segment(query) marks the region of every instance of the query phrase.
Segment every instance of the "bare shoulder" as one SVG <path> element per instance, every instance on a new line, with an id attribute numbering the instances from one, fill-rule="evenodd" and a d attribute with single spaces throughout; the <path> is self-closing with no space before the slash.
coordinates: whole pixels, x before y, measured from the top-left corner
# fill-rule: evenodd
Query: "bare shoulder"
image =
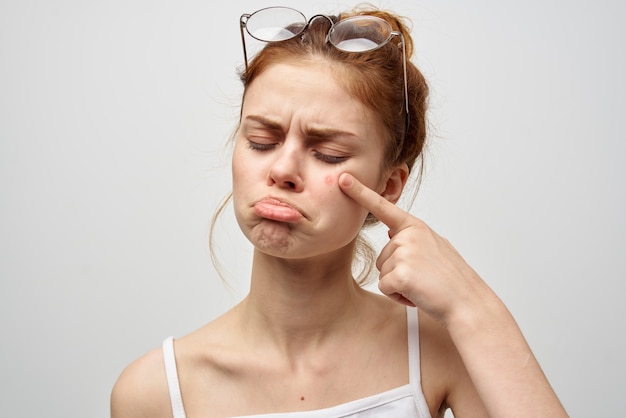
<path id="1" fill-rule="evenodd" d="M 158 348 L 147 353 L 133 362 L 125 368 L 114 385 L 111 396 L 111 418 L 172 417 L 162 349 Z"/>
<path id="2" fill-rule="evenodd" d="M 158 347 L 135 360 L 125 368 L 114 385 L 111 395 L 111 418 L 169 418 L 173 416 L 162 348 Z M 228 335 L 228 314 L 223 316 L 174 341 L 174 350 L 178 376 L 186 409 L 194 407 L 195 388 L 201 388 L 208 384 L 213 388 L 219 388 L 219 380 L 214 379 L 207 384 L 207 378 L 215 375 L 211 371 L 217 369 L 218 359 L 222 358 L 222 353 L 231 351 L 222 348 L 221 339 Z"/>
<path id="3" fill-rule="evenodd" d="M 484 417 L 486 413 L 465 366 L 446 328 L 421 310 L 419 313 L 420 357 L 422 380 L 422 387 L 433 417 L 442 417 L 446 409 L 451 408 L 457 417 Z"/>

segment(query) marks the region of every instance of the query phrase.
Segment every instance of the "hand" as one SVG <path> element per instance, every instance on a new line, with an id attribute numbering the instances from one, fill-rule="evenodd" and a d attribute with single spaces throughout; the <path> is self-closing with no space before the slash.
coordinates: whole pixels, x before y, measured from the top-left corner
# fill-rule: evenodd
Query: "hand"
<path id="1" fill-rule="evenodd" d="M 343 192 L 365 208 L 388 227 L 390 240 L 382 250 L 375 264 L 380 273 L 379 288 L 381 292 L 397 302 L 413 306 L 417 306 L 445 324 L 455 310 L 458 311 L 472 302 L 479 301 L 487 286 L 447 240 L 440 236 L 422 221 L 401 209 L 361 183 L 350 174 L 344 173 L 339 177 L 339 185 Z"/>
<path id="2" fill-rule="evenodd" d="M 361 205 L 389 227 L 390 242 L 382 249 L 376 264 L 380 272 L 379 288 L 385 294 L 398 302 L 417 306 L 447 327 L 449 334 L 461 357 L 463 368 L 452 370 L 450 384 L 456 388 L 468 380 L 456 377 L 469 375 L 488 416 L 540 416 L 567 417 L 566 412 L 545 377 L 511 314 L 486 284 L 463 259 L 447 240 L 438 235 L 421 220 L 407 213 L 361 183 L 351 175 L 344 173 L 339 177 L 339 185 L 343 192 Z M 462 395 L 451 400 L 453 409 L 476 411 L 476 400 L 472 391 L 461 390 Z"/>

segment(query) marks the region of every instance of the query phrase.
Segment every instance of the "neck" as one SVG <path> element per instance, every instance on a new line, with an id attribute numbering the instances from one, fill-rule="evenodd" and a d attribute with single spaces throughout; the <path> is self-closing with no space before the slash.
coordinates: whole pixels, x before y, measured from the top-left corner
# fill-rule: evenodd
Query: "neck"
<path id="1" fill-rule="evenodd" d="M 365 292 L 356 284 L 352 277 L 351 270 L 352 248 L 347 248 L 340 251 L 350 253 L 325 255 L 323 259 L 289 260 L 271 257 L 256 251 L 253 260 L 250 292 L 241 305 L 244 320 L 250 325 L 249 330 L 260 330 L 258 337 L 271 339 L 270 343 L 277 344 L 283 351 L 301 350 L 305 347 L 315 347 L 334 335 L 339 335 L 352 327 L 361 314 L 358 309 Z"/>

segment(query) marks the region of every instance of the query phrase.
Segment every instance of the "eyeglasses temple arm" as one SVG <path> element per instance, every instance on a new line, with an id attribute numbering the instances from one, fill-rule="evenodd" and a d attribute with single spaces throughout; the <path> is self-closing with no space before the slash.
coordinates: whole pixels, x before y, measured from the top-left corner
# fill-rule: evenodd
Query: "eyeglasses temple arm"
<path id="1" fill-rule="evenodd" d="M 405 108 L 407 115 L 409 112 L 409 104 L 408 91 L 407 68 L 407 62 L 404 36 L 400 33 L 398 33 L 400 37 L 402 46 L 403 67 L 404 83 Z"/>
<path id="2" fill-rule="evenodd" d="M 242 44 L 244 59 L 246 72 L 248 69 L 248 60 L 246 46 L 244 31 L 245 26 L 247 21 L 250 16 L 249 14 L 243 14 L 240 18 L 240 31 Z"/>

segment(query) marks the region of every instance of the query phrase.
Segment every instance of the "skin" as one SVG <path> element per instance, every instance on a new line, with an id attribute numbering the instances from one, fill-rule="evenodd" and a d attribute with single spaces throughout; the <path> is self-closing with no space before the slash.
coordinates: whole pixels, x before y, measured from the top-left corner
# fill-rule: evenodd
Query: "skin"
<path id="1" fill-rule="evenodd" d="M 250 293 L 241 303 L 211 323 L 176 341 L 176 357 L 187 416 L 226 416 L 321 409 L 387 391 L 408 384 L 407 338 L 405 304 L 420 308 L 420 349 L 423 391 L 433 417 L 441 416 L 448 405 L 458 417 L 565 416 L 515 322 L 501 302 L 445 239 L 439 236 L 423 222 L 395 206 L 409 174 L 406 165 L 381 170 L 385 134 L 375 113 L 347 94 L 324 61 L 276 64 L 265 71 L 248 87 L 242 110 L 242 121 L 236 137 L 232 163 L 234 211 L 242 231 L 254 246 Z M 160 348 L 133 362 L 120 376 L 111 396 L 112 417 L 172 417 Z M 388 226 L 390 239 L 377 260 L 383 297 L 357 287 L 350 273 L 356 238 L 369 211 Z"/>

